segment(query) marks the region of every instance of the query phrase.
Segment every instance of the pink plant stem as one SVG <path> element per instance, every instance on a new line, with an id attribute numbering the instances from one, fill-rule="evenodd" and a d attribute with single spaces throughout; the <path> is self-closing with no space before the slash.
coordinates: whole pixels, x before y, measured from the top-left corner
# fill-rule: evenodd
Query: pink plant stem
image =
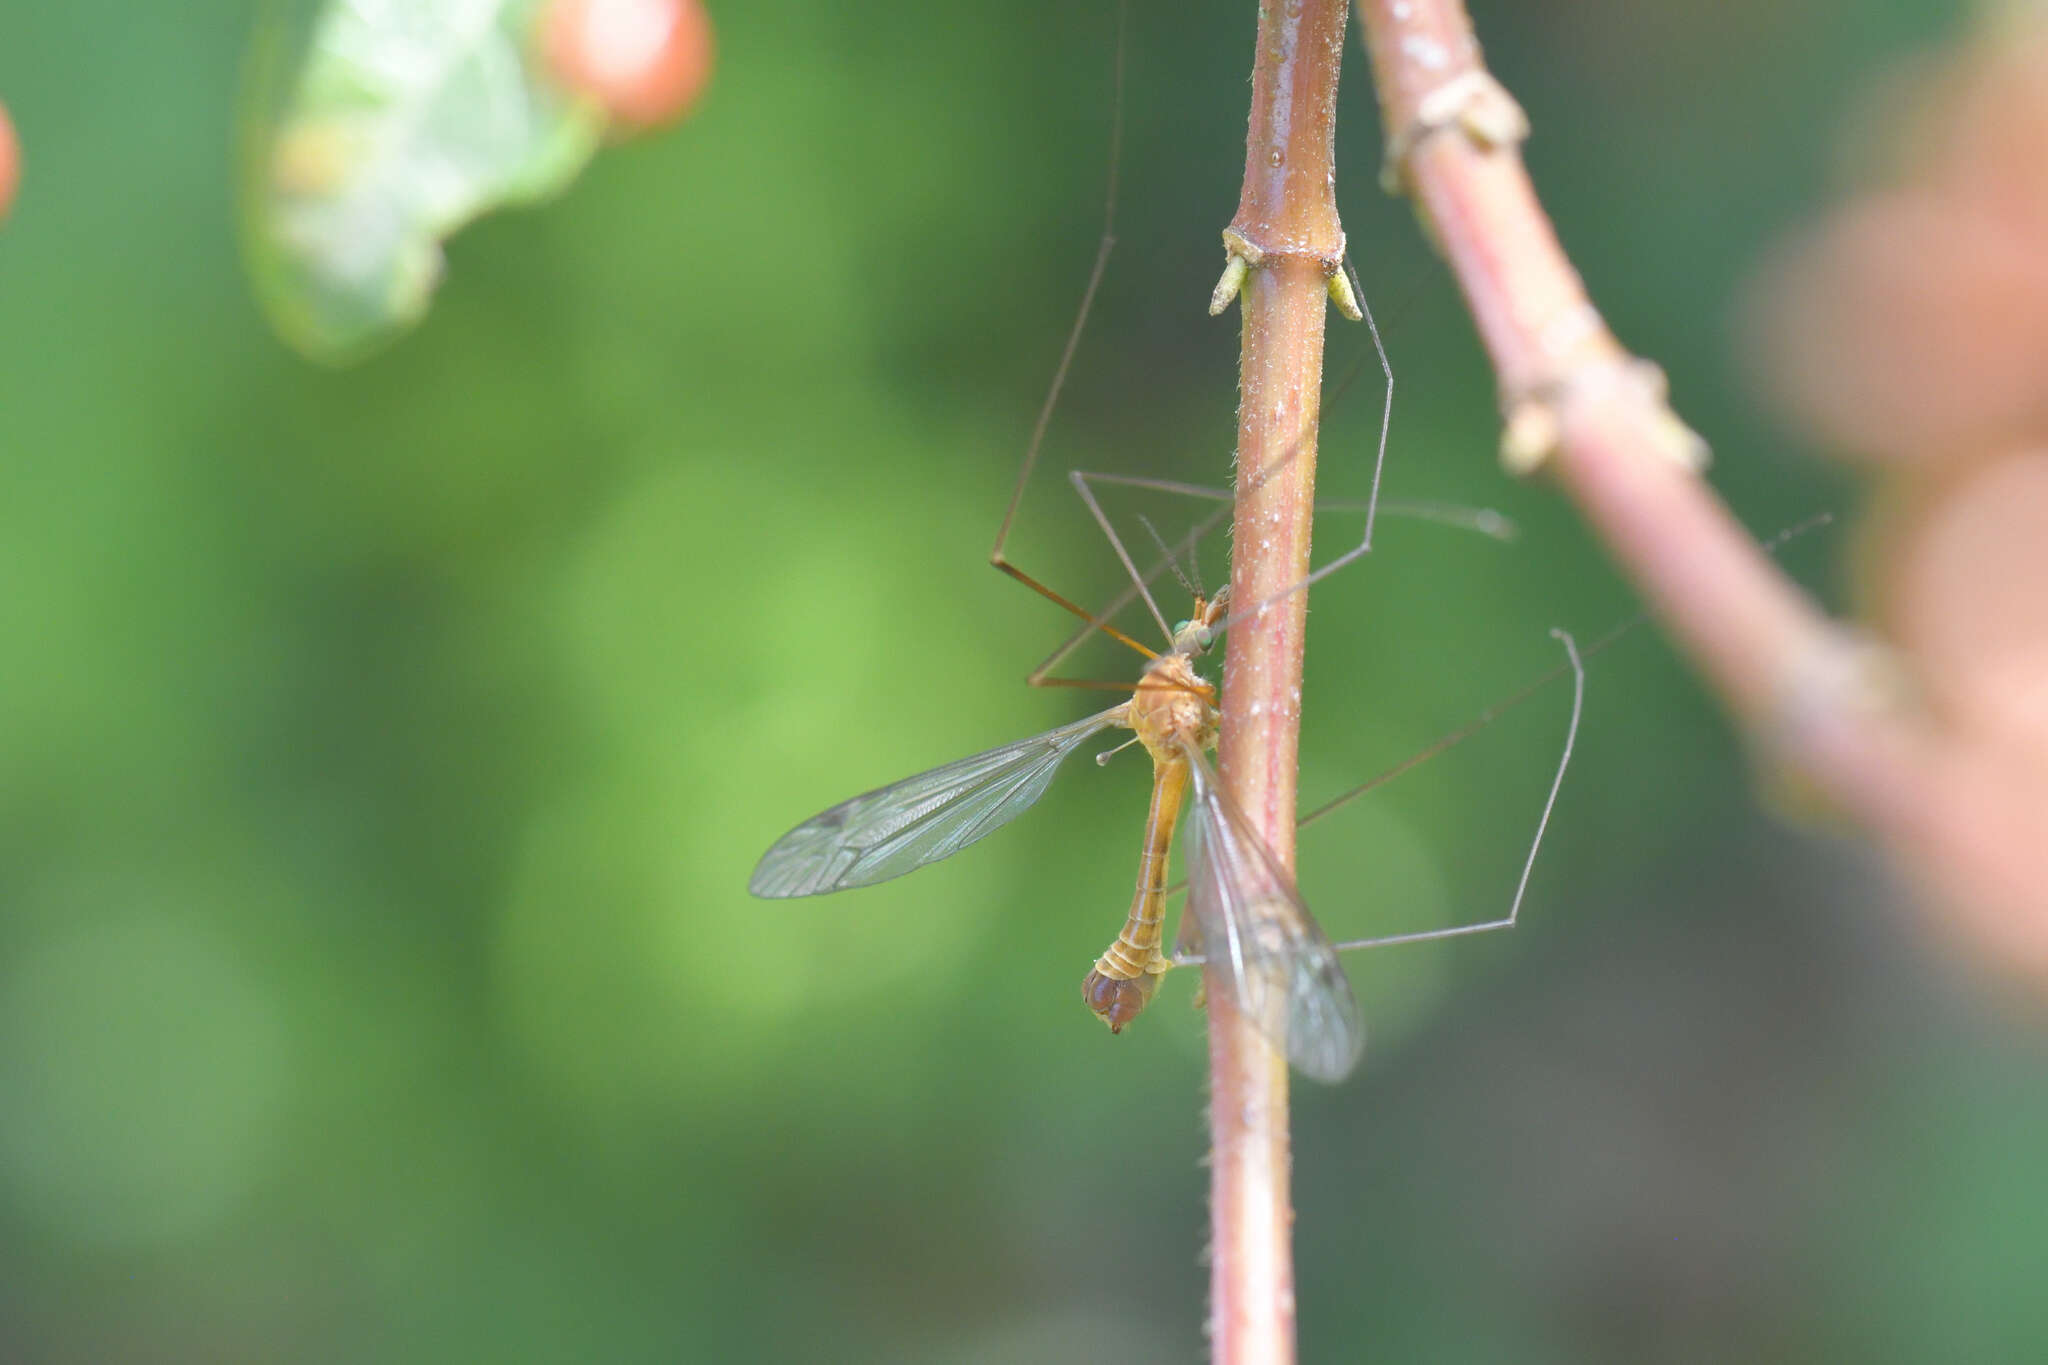
<path id="1" fill-rule="evenodd" d="M 1229 989 L 1216 982 L 1209 991 L 1212 1172 L 1212 1342 L 1218 1362 L 1291 1361 L 1294 1337 L 1287 1062 L 1253 1020 L 1238 1015 Z M 1280 593 L 1308 572 L 1309 520 L 1305 511 L 1313 502 L 1314 450 L 1309 441 L 1260 488 L 1247 494 L 1244 481 L 1262 466 L 1261 453 L 1285 450 L 1317 420 L 1325 282 L 1314 263 L 1282 262 L 1253 274 L 1242 297 L 1244 343 L 1232 595 L 1249 604 Z M 1221 755 L 1225 782 L 1285 867 L 1293 866 L 1306 593 L 1296 593 L 1233 625 L 1227 637 Z"/>
<path id="2" fill-rule="evenodd" d="M 1225 239 L 1232 261 L 1225 285 L 1241 279 L 1242 349 L 1232 600 L 1239 611 L 1228 634 L 1220 753 L 1226 785 L 1284 866 L 1293 868 L 1306 593 L 1282 594 L 1308 574 L 1325 312 L 1345 248 L 1333 196 L 1335 98 L 1347 16 L 1347 0 L 1304 0 L 1261 6 L 1245 175 L 1240 205 Z M 1212 1351 L 1224 1365 L 1293 1361 L 1295 1341 L 1287 1062 L 1254 1021 L 1240 1015 L 1219 981 L 1209 990 L 1212 1166 Z M 1230 300 L 1228 287 L 1219 289 L 1218 308 Z"/>
<path id="3" fill-rule="evenodd" d="M 1519 107 L 1487 72 L 1461 0 L 1359 0 L 1360 23 L 1374 66 L 1389 140 L 1386 172 L 1392 186 L 1405 189 L 1455 274 L 1497 374 L 1505 419 L 1502 459 L 1516 473 L 1546 472 L 1556 479 L 1762 753 L 1830 805 L 1905 847 L 1941 837 L 1923 806 L 1934 764 L 1933 747 L 1880 655 L 1834 624 L 1779 570 L 1700 478 L 1706 446 L 1667 406 L 1661 372 L 1623 350 L 1587 297 L 1538 201 L 1518 150 L 1528 127 Z"/>

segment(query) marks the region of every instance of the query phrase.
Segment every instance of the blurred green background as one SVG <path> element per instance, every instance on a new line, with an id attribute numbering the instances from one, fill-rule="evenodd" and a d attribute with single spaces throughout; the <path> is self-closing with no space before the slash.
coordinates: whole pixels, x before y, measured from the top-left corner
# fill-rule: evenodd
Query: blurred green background
<path id="1" fill-rule="evenodd" d="M 1147 780 L 1141 759 L 1075 764 L 1031 815 L 955 860 L 878 889 L 782 905 L 747 898 L 751 862 L 789 824 L 851 793 L 1080 714 L 1086 700 L 1020 686 L 1065 622 L 982 563 L 1098 233 L 1115 18 L 1107 2 L 719 5 L 720 68 L 701 113 L 671 134 L 605 152 L 562 201 L 469 230 L 424 329 L 353 371 L 310 368 L 268 335 L 240 276 L 233 218 L 235 97 L 251 7 L 78 2 L 0 10 L 0 87 L 25 143 L 26 180 L 0 248 L 0 1354 L 6 1361 L 1178 1361 L 1203 1352 L 1202 1023 L 1178 979 L 1134 1030 L 1111 1039 L 1077 998 L 1128 897 Z M 1303 1358 L 1459 1361 L 2033 1360 L 2048 1342 L 2042 1037 L 1922 944 L 1866 857 L 1776 828 L 1756 810 L 1735 739 L 1652 632 L 1594 662 L 1581 744 L 1518 933 L 1351 958 L 1373 1035 L 1360 1073 L 1296 1106 Z M 1728 304 L 1763 246 L 1829 195 L 1835 128 L 1872 76 L 1963 20 L 1940 3 L 1478 5 L 1490 59 L 1536 122 L 1528 154 L 1565 239 L 1623 340 L 1667 365 L 1679 405 L 1717 445 L 1716 482 L 1759 534 L 1857 499 L 1853 487 L 1763 423 L 1735 377 Z M 1498 476 L 1491 383 L 1445 274 L 1376 182 L 1379 128 L 1354 44 L 1339 138 L 1346 228 L 1399 371 L 1387 492 L 1495 505 L 1525 527 L 1517 546 L 1389 520 L 1371 560 L 1316 592 L 1304 750 L 1305 804 L 1387 766 L 1554 663 L 1553 624 L 1591 636 L 1633 608 L 1555 496 Z M 1204 316 L 1242 158 L 1252 6 L 1136 3 L 1119 246 L 1012 556 L 1074 596 L 1106 597 L 1117 568 L 1059 477 L 1070 466 L 1221 482 L 1231 453 L 1235 323 Z M 1302 889 L 1339 938 L 1486 918 L 1504 910 L 1561 737 L 1568 695 L 1555 687 L 1480 737 L 1303 837 Z M 1322 447 L 1327 492 L 1363 493 L 1380 404 L 1372 371 L 1336 404 Z M 1826 594 L 1840 535 L 1795 544 L 1791 568 Z M 1333 370 L 1369 362 L 1363 331 L 1336 324 Z M 1172 532 L 1191 514 L 1162 498 L 1118 503 Z M 1326 551 L 1356 540 L 1355 516 L 1318 528 Z"/>

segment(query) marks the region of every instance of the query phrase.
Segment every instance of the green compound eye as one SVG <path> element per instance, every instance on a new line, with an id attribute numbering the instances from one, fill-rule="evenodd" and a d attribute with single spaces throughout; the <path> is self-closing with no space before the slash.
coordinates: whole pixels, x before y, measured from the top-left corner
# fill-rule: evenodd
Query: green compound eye
<path id="1" fill-rule="evenodd" d="M 1177 639 L 1187 632 L 1193 623 L 1191 620 L 1183 620 L 1176 623 L 1171 633 Z"/>

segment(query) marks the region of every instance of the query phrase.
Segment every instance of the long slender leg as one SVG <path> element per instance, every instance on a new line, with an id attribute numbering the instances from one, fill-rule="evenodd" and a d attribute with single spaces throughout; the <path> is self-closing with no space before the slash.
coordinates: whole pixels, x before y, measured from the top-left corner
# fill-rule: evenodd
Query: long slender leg
<path id="1" fill-rule="evenodd" d="M 1092 620 L 1112 619 L 1143 592 L 1150 603 L 1149 585 L 1170 568 L 1173 551 L 1162 555 L 1142 574 L 1136 570 L 1113 529 L 1107 523 L 1093 494 L 1086 485 L 1089 479 L 1111 482 L 1111 476 L 1100 476 L 1074 470 L 1069 476 L 1077 491 L 1093 512 L 1099 525 L 1114 545 L 1130 576 L 1130 582 L 1102 609 L 1091 616 Z M 1228 519 L 1231 497 L 1224 495 L 1219 506 L 1178 542 L 1177 548 L 1184 553 Z M 1092 626 L 1085 626 L 1073 632 L 1039 664 L 1033 676 L 1042 676 L 1058 666 L 1084 642 Z M 1201 496 L 1213 495 L 1213 490 L 1203 490 Z"/>
<path id="2" fill-rule="evenodd" d="M 1164 634 L 1172 632 L 1149 587 L 1159 570 L 1141 574 L 1081 474 L 1072 476 L 1076 490 L 1111 543 L 1133 585 L 1107 610 L 1091 613 L 1010 562 L 1005 549 L 1031 475 L 1035 471 L 1052 414 L 1063 391 L 1115 243 L 1115 219 L 1119 189 L 1123 121 L 1125 53 L 1128 39 L 1128 2 L 1119 0 L 1112 122 L 1105 195 L 1104 226 L 1083 296 L 1034 428 L 990 553 L 990 565 L 1081 619 L 1082 627 L 1028 676 L 1032 686 L 1065 685 L 1049 675 L 1092 632 L 1099 630 L 1149 658 L 1155 653 L 1107 622 L 1135 597 L 1141 597 Z M 1289 591 L 1298 591 L 1364 554 L 1370 547 L 1391 420 L 1393 373 L 1376 323 L 1353 271 L 1353 292 L 1364 308 L 1377 359 L 1385 381 L 1380 431 L 1361 547 L 1338 563 L 1329 565 Z M 1228 501 L 1183 542 L 1191 546 L 1228 516 Z M 1258 475 L 1258 482 L 1271 477 L 1288 463 L 1303 443 L 1299 443 Z M 1437 519 L 1460 524 L 1456 509 L 1443 509 Z M 1356 378 L 1356 370 L 1337 388 L 1338 395 Z M 1481 521 L 1479 527 L 1498 534 Z"/>
<path id="3" fill-rule="evenodd" d="M 1321 567 L 1313 570 L 1298 582 L 1258 602 L 1233 604 L 1233 609 L 1218 628 L 1227 629 L 1232 619 L 1259 613 L 1277 602 L 1300 592 L 1354 562 L 1370 552 L 1390 428 L 1394 377 L 1376 321 L 1364 293 L 1347 258 L 1344 269 L 1350 274 L 1353 291 L 1361 307 L 1385 382 L 1385 393 L 1378 447 L 1374 463 L 1365 527 L 1359 545 Z M 1257 476 L 1262 482 L 1295 456 L 1291 448 Z"/>
<path id="4" fill-rule="evenodd" d="M 1099 525 L 1117 548 L 1131 581 L 1089 618 L 1090 622 L 1112 619 L 1139 597 L 1141 584 L 1147 587 L 1172 568 L 1175 558 L 1185 558 L 1227 520 L 1236 495 L 1232 491 L 1174 480 L 1075 469 L 1068 476 Z M 1134 567 L 1112 528 L 1106 525 L 1095 487 L 1133 488 L 1175 495 L 1215 504 L 1212 510 L 1165 550 L 1158 560 L 1141 572 Z M 1476 532 L 1501 541 L 1512 541 L 1520 533 L 1512 520 L 1495 510 L 1435 502 L 1381 498 L 1376 510 Z M 1032 677 L 1042 679 L 1080 646 L 1096 626 L 1087 623 L 1074 631 L 1038 665 Z M 1354 499 L 1317 500 L 1317 511 L 1366 511 L 1371 503 Z"/>
<path id="5" fill-rule="evenodd" d="M 1098 628 L 1135 598 L 1142 598 L 1162 630 L 1171 633 L 1148 585 L 1172 562 L 1169 553 L 1151 571 L 1140 572 L 1101 507 L 1091 485 L 1097 483 L 1148 488 L 1219 500 L 1220 506 L 1185 536 L 1179 544 L 1190 548 L 1227 519 L 1234 497 L 1191 484 L 1073 471 L 1069 480 L 1114 549 L 1132 583 L 1103 611 L 1082 614 L 1087 623 L 1042 662 L 1033 677 L 1042 677 L 1072 653 L 1090 630 Z M 1376 358 L 1385 380 L 1382 413 L 1369 496 L 1365 503 L 1366 523 L 1359 545 L 1265 602 L 1237 606 L 1217 627 L 1226 630 L 1230 621 L 1302 590 L 1369 553 L 1380 500 L 1379 493 L 1390 430 L 1394 375 L 1377 324 L 1354 273 L 1353 290 L 1365 314 Z M 1437 508 L 1433 519 L 1468 525 L 1505 537 L 1509 523 L 1497 514 L 1473 513 L 1468 521 L 1459 516 L 1460 509 Z M 1255 475 L 1254 488 L 1279 473 L 1305 448 L 1309 432 Z M 1331 401 L 1348 389 L 1360 371 L 1355 368 L 1338 386 Z M 1036 459 L 1036 438 L 1030 459 Z M 1092 300 L 1094 281 L 1087 296 Z M 1016 571 L 999 564 L 1015 576 Z M 1430 511 L 1417 512 L 1430 518 Z"/>
<path id="6" fill-rule="evenodd" d="M 1564 675 L 1577 671 L 1569 660 L 1541 674 L 1509 696 L 1483 710 L 1467 724 L 1443 736 L 1422 749 L 1301 816 L 1297 827 L 1305 829 L 1323 820 L 1372 791 L 1482 732 L 1493 722 L 1530 699 Z M 1648 614 L 1639 612 L 1615 624 L 1577 653 L 1581 663 L 1590 660 L 1649 622 Z M 1823 512 L 1785 529 L 1760 543 L 1765 552 L 1774 553 L 1792 540 L 1832 522 L 1832 513 Z"/>
<path id="7" fill-rule="evenodd" d="M 1574 695 L 1566 741 L 1508 914 L 1498 919 L 1440 929 L 1339 942 L 1335 946 L 1341 951 L 1449 938 L 1515 926 L 1533 866 L 1571 757 L 1582 713 L 1584 686 L 1584 662 L 1648 622 L 1648 615 L 1639 613 L 1609 629 L 1582 652 L 1568 632 L 1553 628 L 1551 634 L 1562 642 L 1568 654 L 1567 662 L 1543 674 L 1505 700 L 1490 707 L 1465 726 L 1449 734 L 1390 769 L 1324 803 L 1301 818 L 1297 827 L 1308 827 L 1414 767 L 1468 739 L 1569 671 L 1574 679 Z M 1821 513 L 1782 531 L 1761 543 L 1771 553 L 1809 530 L 1832 523 L 1832 513 Z"/>
<path id="8" fill-rule="evenodd" d="M 1585 675 L 1582 659 L 1572 635 L 1562 629 L 1552 628 L 1551 635 L 1563 644 L 1574 679 L 1573 699 L 1566 737 L 1507 915 L 1491 920 L 1446 928 L 1339 942 L 1335 945 L 1339 951 L 1450 938 L 1515 927 L 1528 883 L 1573 753 L 1583 708 Z"/>
<path id="9" fill-rule="evenodd" d="M 1501 716 L 1528 701 L 1568 673 L 1574 678 L 1574 695 L 1564 748 L 1508 915 L 1496 919 L 1433 930 L 1345 941 L 1335 945 L 1340 951 L 1465 936 L 1515 926 L 1533 865 L 1574 747 L 1582 713 L 1585 663 L 1648 623 L 1647 613 L 1638 613 L 1614 625 L 1581 650 L 1567 632 L 1554 629 L 1551 633 L 1565 645 L 1567 659 L 1476 715 L 1470 722 L 1443 736 L 1417 752 L 1301 816 L 1297 828 L 1307 828 L 1326 819 L 1376 789 L 1482 732 Z M 1795 524 L 1760 542 L 1766 551 L 1774 554 L 1788 543 L 1813 530 L 1833 523 L 1833 513 L 1823 512 Z M 1200 965 L 1200 956 L 1175 957 L 1174 965 Z M 1166 887 L 1169 896 L 1186 889 L 1184 880 Z"/>
<path id="10" fill-rule="evenodd" d="M 1082 619 L 1084 632 L 1099 630 L 1150 659 L 1157 654 L 1011 563 L 1004 552 L 1027 486 L 1036 466 L 1051 419 L 1067 379 L 1115 243 L 1115 216 L 1119 189 L 1124 103 L 1124 72 L 1128 22 L 1127 0 L 1119 0 L 1114 67 L 1114 88 L 1103 228 L 1083 296 L 1035 424 L 989 555 L 991 566 Z M 1088 682 L 1062 683 L 1047 677 L 1050 665 L 1044 665 L 1027 679 L 1033 685 L 1092 685 Z"/>
<path id="11" fill-rule="evenodd" d="M 1301 818 L 1297 827 L 1306 827 L 1343 805 L 1483 729 L 1498 714 L 1520 703 L 1568 670 L 1574 678 L 1574 693 L 1564 745 L 1507 915 L 1485 921 L 1411 933 L 1337 942 L 1333 947 L 1341 951 L 1465 936 L 1514 926 L 1545 833 L 1574 750 L 1583 707 L 1585 677 L 1583 659 L 1572 635 L 1554 627 L 1549 633 L 1563 645 L 1568 661 L 1529 685 L 1507 701 L 1489 709 L 1476 720 L 1409 759 Z M 1643 620 L 1640 616 L 1603 636 L 1593 648 L 1604 648 Z M 1200 965 L 1206 960 L 1200 955 L 1176 955 L 1174 966 Z M 1167 895 L 1181 889 L 1182 883 L 1167 888 Z"/>
<path id="12" fill-rule="evenodd" d="M 1369 494 L 1366 520 L 1361 543 L 1361 553 L 1369 550 L 1373 531 L 1390 428 L 1391 412 L 1395 381 L 1379 330 L 1364 289 L 1348 256 L 1343 260 L 1343 268 L 1349 278 L 1353 294 L 1361 309 L 1384 377 L 1383 406 L 1377 451 Z"/>
<path id="13" fill-rule="evenodd" d="M 1298 582 L 1260 602 L 1234 604 L 1231 613 L 1218 625 L 1219 630 L 1227 629 L 1232 620 L 1262 610 L 1276 602 L 1306 589 L 1349 565 L 1370 552 L 1389 429 L 1393 376 L 1378 327 L 1354 274 L 1353 287 L 1365 316 L 1376 354 L 1386 380 L 1387 394 L 1383 411 L 1379 449 L 1376 457 L 1364 533 L 1358 545 L 1311 572 Z M 1762 544 L 1765 549 L 1773 553 L 1785 543 L 1833 519 L 1831 514 L 1823 513 L 1786 529 Z M 1290 450 L 1259 476 L 1264 479 L 1293 456 Z"/>
<path id="14" fill-rule="evenodd" d="M 1107 622 L 1136 596 L 1142 598 L 1160 630 L 1170 637 L 1172 631 L 1149 588 L 1157 572 L 1141 573 L 1082 475 L 1072 476 L 1076 491 L 1111 543 L 1133 586 L 1102 612 L 1087 611 L 1010 562 L 1005 549 L 1031 475 L 1035 470 L 1052 414 L 1064 388 L 1115 243 L 1115 219 L 1119 192 L 1124 103 L 1125 55 L 1128 39 L 1128 0 L 1119 0 L 1112 114 L 1102 233 L 1081 302 L 1041 408 L 990 552 L 990 565 L 1081 619 L 1083 626 L 1029 675 L 1031 685 L 1060 685 L 1049 674 L 1091 633 L 1099 630 L 1149 658 L 1155 654 Z M 1362 541 L 1356 550 L 1288 590 L 1297 592 L 1369 552 L 1379 504 L 1380 484 L 1390 429 L 1394 376 L 1379 329 L 1349 260 L 1344 263 L 1355 296 L 1361 303 L 1384 382 L 1381 423 Z M 1284 468 L 1305 442 L 1305 437 L 1258 475 L 1254 487 Z M 1229 514 L 1229 502 L 1186 539 L 1190 547 Z M 1437 519 L 1465 525 L 1455 509 L 1440 509 Z M 1339 385 L 1333 398 L 1340 395 L 1358 375 L 1357 368 Z M 1476 526 L 1498 535 L 1498 523 L 1477 522 Z M 1218 627 L 1227 629 L 1228 617 Z"/>
<path id="15" fill-rule="evenodd" d="M 1520 534 L 1513 520 L 1494 509 L 1429 500 L 1380 497 L 1376 503 L 1376 513 L 1433 522 L 1455 528 L 1470 530 L 1500 541 L 1512 541 Z M 1094 485 L 1118 486 L 1150 490 L 1224 504 L 1234 503 L 1235 495 L 1231 490 L 1160 478 L 1078 470 L 1070 472 L 1070 478 Z M 1317 513 L 1374 510 L 1374 500 L 1318 498 L 1314 507 Z M 1176 543 L 1174 553 L 1185 554 L 1192 543 L 1202 538 L 1200 532 L 1191 532 Z"/>
<path id="16" fill-rule="evenodd" d="M 1578 673 L 1572 660 L 1567 660 L 1530 681 L 1505 699 L 1487 707 L 1466 724 L 1436 740 L 1391 767 L 1380 772 L 1301 816 L 1296 827 L 1304 829 L 1320 822 L 1373 791 L 1473 737 L 1568 673 Z M 1576 655 L 1580 666 L 1649 621 L 1647 615 L 1640 613 L 1612 627 Z"/>
<path id="17" fill-rule="evenodd" d="M 1120 536 L 1115 530 L 1085 479 L 1070 476 L 1070 481 L 1100 528 L 1109 540 L 1115 553 L 1163 634 L 1171 640 L 1173 632 L 1150 591 L 1148 579 L 1139 572 Z M 1162 557 L 1169 566 L 1173 562 L 1170 552 Z"/>

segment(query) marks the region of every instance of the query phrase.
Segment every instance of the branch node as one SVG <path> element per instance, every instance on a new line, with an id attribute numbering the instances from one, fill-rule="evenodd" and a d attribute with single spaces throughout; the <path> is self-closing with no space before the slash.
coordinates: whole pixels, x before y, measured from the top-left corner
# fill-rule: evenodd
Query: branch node
<path id="1" fill-rule="evenodd" d="M 1561 443 L 1562 430 L 1554 405 L 1548 399 L 1530 398 L 1515 404 L 1508 413 L 1501 440 L 1499 455 L 1502 467 L 1512 478 L 1523 479 L 1532 476 L 1546 465 Z"/>
<path id="2" fill-rule="evenodd" d="M 1806 823 L 1834 822 L 1845 808 L 1814 775 L 1813 750 L 1826 744 L 1828 734 L 1903 734 L 1918 726 L 1925 718 L 1924 697 L 1899 655 L 1864 629 L 1831 623 L 1808 640 L 1784 668 L 1769 707 L 1750 737 L 1765 799 L 1784 816 Z"/>
<path id="3" fill-rule="evenodd" d="M 1220 315 L 1238 298 L 1250 271 L 1264 266 L 1276 258 L 1306 257 L 1314 260 L 1325 276 L 1329 297 L 1340 313 L 1350 321 L 1363 321 L 1364 314 L 1345 261 L 1344 238 L 1339 234 L 1335 254 L 1277 248 L 1270 250 L 1254 242 L 1233 225 L 1222 232 L 1227 257 L 1224 270 L 1210 297 L 1208 309 L 1211 316 Z"/>
<path id="4" fill-rule="evenodd" d="M 1582 361 L 1557 376 L 1531 386 L 1505 401 L 1506 420 L 1500 448 L 1501 465 L 1509 475 L 1523 479 L 1544 469 L 1563 442 L 1569 409 L 1584 404 L 1597 402 L 1635 408 L 1641 413 L 1647 450 L 1692 473 L 1703 473 L 1712 456 L 1707 442 L 1680 419 L 1666 402 L 1668 386 L 1663 370 L 1654 363 L 1622 354 L 1612 358 Z"/>
<path id="5" fill-rule="evenodd" d="M 1419 144 L 1440 131 L 1456 128 L 1482 153 L 1512 148 L 1527 138 L 1531 129 L 1525 112 L 1505 87 L 1483 67 L 1473 67 L 1444 82 L 1417 100 L 1414 117 L 1388 136 L 1380 182 L 1387 194 L 1406 194 L 1410 187 L 1408 164 Z"/>

